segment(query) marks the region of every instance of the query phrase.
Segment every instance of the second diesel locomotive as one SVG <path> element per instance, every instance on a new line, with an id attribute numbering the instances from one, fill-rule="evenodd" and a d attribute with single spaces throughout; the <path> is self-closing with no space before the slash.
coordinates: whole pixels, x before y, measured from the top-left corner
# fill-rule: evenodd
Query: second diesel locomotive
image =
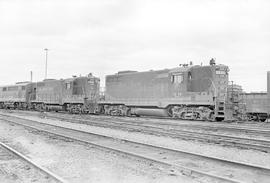
<path id="1" fill-rule="evenodd" d="M 39 82 L 29 82 L 17 83 L 16 85 L 0 86 L 0 107 L 5 108 L 22 109 L 39 110 L 68 111 L 72 113 L 95 113 L 97 110 L 97 104 L 99 97 L 100 79 L 89 74 L 88 76 L 84 77 L 72 77 L 74 78 L 56 80 L 54 79 L 47 79 L 43 81 Z"/>
<path id="2" fill-rule="evenodd" d="M 106 76 L 106 85 L 105 100 L 99 102 L 100 106 L 105 114 L 126 116 L 131 115 L 141 116 L 140 115 L 163 116 L 183 119 L 202 120 L 215 120 L 220 121 L 226 119 L 226 95 L 228 84 L 228 76 L 229 68 L 224 65 L 216 65 L 213 58 L 208 66 L 191 65 L 184 65 L 178 68 L 144 72 L 128 71 L 119 72 L 116 74 Z"/>

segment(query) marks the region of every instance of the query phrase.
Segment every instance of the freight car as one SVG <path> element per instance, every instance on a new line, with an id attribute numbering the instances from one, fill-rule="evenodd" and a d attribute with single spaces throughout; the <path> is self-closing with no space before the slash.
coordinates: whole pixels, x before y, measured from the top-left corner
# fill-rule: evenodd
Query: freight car
<path id="1" fill-rule="evenodd" d="M 267 92 L 257 92 L 245 93 L 241 93 L 241 97 L 243 98 L 243 102 L 245 106 L 246 109 L 245 114 L 247 115 L 247 119 L 249 120 L 260 121 L 266 121 L 270 114 L 270 73 L 268 70 L 267 75 Z"/>
<path id="2" fill-rule="evenodd" d="M 269 111 L 268 106 L 269 108 L 267 93 L 265 92 L 253 92 L 251 93 L 242 93 L 243 100 L 245 104 L 246 109 L 246 113 L 247 117 L 249 120 L 260 121 L 265 122 L 268 117 L 268 113 Z"/>
<path id="3" fill-rule="evenodd" d="M 205 66 L 184 64 L 177 68 L 143 72 L 129 71 L 123 71 L 113 75 L 106 75 L 106 84 L 105 100 L 99 102 L 102 113 L 112 115 L 123 115 L 121 116 L 136 115 L 138 116 L 143 115 L 160 116 L 184 119 L 201 120 L 215 120 L 220 121 L 225 119 L 225 109 L 226 95 L 228 84 L 228 76 L 229 68 L 224 65 L 216 65 L 214 59 L 210 59 L 210 65 Z"/>
<path id="4" fill-rule="evenodd" d="M 49 110 L 57 111 L 64 110 L 68 111 L 72 113 L 94 113 L 97 111 L 98 105 L 97 103 L 99 99 L 100 79 L 89 74 L 87 77 L 75 77 L 67 79 L 62 79 L 58 80 L 52 79 L 47 79 L 43 81 L 39 82 L 28 82 L 14 85 L 10 86 L 6 86 L 0 87 L 0 107 L 3 108 L 26 109 L 39 110 Z"/>

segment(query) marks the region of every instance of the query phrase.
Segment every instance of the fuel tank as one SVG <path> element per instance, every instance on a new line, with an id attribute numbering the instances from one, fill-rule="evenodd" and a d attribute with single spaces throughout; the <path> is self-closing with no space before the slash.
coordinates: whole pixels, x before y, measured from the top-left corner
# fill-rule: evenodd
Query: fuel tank
<path id="1" fill-rule="evenodd" d="M 131 114 L 135 115 L 146 116 L 154 116 L 165 117 L 169 117 L 169 115 L 166 109 L 160 109 L 154 108 L 156 109 L 144 108 L 132 108 L 131 110 Z"/>
<path id="2" fill-rule="evenodd" d="M 63 107 L 59 105 L 46 105 L 47 110 L 54 111 L 62 111 L 63 109 Z"/>

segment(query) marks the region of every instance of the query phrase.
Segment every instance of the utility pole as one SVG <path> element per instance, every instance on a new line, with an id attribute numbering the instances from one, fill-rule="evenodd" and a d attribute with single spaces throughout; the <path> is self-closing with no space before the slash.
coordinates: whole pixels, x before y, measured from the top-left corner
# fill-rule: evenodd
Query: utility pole
<path id="1" fill-rule="evenodd" d="M 234 85 L 233 86 L 234 82 L 232 81 L 230 82 L 232 83 L 231 87 L 232 91 L 231 89 L 232 95 L 232 100 L 234 103 L 234 87 L 233 89 Z"/>
<path id="2" fill-rule="evenodd" d="M 43 49 L 45 50 L 45 61 L 46 59 L 45 68 L 45 79 L 47 79 L 47 69 L 48 55 L 48 49 L 47 48 Z"/>
<path id="3" fill-rule="evenodd" d="M 31 70 L 30 73 L 30 80 L 32 84 L 33 75 L 33 72 Z"/>

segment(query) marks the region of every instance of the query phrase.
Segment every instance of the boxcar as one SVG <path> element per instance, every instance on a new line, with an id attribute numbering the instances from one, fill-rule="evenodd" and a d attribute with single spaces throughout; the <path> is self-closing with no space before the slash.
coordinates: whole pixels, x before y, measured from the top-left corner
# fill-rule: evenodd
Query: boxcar
<path id="1" fill-rule="evenodd" d="M 113 75 L 106 75 L 106 82 L 105 101 L 101 101 L 100 104 L 102 106 L 104 114 L 117 115 L 146 115 L 169 116 L 174 118 L 208 120 L 223 120 L 225 117 L 225 104 L 228 81 L 228 74 L 229 68 L 224 65 L 216 65 L 214 60 L 212 59 L 209 65 L 204 66 L 194 65 L 187 65 L 185 64 L 177 68 L 143 72 L 129 71 L 123 71 Z"/>
<path id="2" fill-rule="evenodd" d="M 262 93 L 257 92 L 253 92 L 251 93 L 244 93 L 242 94 L 243 98 L 246 108 L 246 113 L 249 120 L 261 121 L 265 121 L 267 119 L 268 115 L 268 100 L 267 93 L 265 92 L 260 92 Z"/>

